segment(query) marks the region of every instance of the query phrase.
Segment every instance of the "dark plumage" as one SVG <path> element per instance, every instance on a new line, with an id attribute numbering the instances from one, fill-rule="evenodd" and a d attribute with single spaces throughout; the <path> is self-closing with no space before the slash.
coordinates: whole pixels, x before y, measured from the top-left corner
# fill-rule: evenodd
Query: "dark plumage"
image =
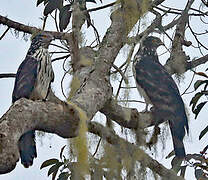
<path id="1" fill-rule="evenodd" d="M 160 64 L 156 50 L 159 46 L 163 44 L 161 40 L 156 37 L 150 36 L 145 39 L 139 49 L 134 58 L 134 62 L 133 69 L 136 81 L 136 84 L 140 93 L 144 98 L 146 102 L 153 105 L 152 112 L 157 124 L 165 120 L 169 120 L 169 123 L 173 141 L 174 149 L 175 153 L 177 157 L 185 157 L 185 151 L 184 147 L 183 140 L 185 133 L 185 127 L 188 133 L 188 129 L 189 130 L 187 117 L 185 111 L 184 104 L 176 84 L 170 75 L 162 65 Z"/>
<path id="2" fill-rule="evenodd" d="M 27 53 L 26 57 L 19 67 L 17 73 L 13 92 L 12 97 L 12 101 L 13 103 L 19 99 L 24 97 L 25 98 L 35 100 L 45 100 L 47 97 L 51 82 L 53 81 L 54 77 L 53 71 L 51 63 L 51 59 L 48 51 L 48 47 L 53 38 L 51 35 L 43 32 L 34 37 L 32 40 L 31 45 Z M 28 132 L 27 132 L 20 137 L 18 144 L 20 154 L 21 162 L 25 167 L 30 167 L 33 163 L 33 159 L 37 156 L 35 140 L 35 131 L 33 130 Z"/>

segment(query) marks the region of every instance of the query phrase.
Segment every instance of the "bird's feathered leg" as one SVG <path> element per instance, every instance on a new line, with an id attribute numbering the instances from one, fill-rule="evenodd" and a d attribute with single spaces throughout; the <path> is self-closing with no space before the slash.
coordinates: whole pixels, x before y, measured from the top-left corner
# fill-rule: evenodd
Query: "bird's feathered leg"
<path id="1" fill-rule="evenodd" d="M 33 164 L 33 159 L 37 157 L 36 145 L 35 138 L 35 131 L 28 131 L 28 132 L 22 135 L 19 140 L 18 145 L 21 159 L 21 163 L 23 164 L 25 168 L 27 168 Z"/>

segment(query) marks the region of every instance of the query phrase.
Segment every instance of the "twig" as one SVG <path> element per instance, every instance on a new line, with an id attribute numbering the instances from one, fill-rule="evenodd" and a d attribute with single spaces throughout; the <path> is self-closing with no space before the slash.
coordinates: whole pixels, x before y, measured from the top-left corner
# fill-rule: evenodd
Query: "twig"
<path id="1" fill-rule="evenodd" d="M 99 45 L 100 43 L 100 41 L 99 34 L 96 28 L 93 24 L 93 23 L 90 22 L 90 24 L 92 27 L 94 31 L 96 38 L 98 42 Z"/>
<path id="2" fill-rule="evenodd" d="M 134 44 L 132 45 L 129 53 L 126 61 L 126 63 L 127 61 L 126 66 L 124 70 L 124 74 L 125 74 L 128 68 L 131 61 L 131 58 L 133 54 L 136 43 L 132 43 Z M 123 76 L 121 80 L 122 81 L 120 81 L 118 89 L 115 97 L 116 97 L 117 100 L 121 87 L 123 79 L 124 80 Z"/>
<path id="3" fill-rule="evenodd" d="M 88 12 L 92 12 L 103 9 L 110 7 L 116 4 L 116 2 L 114 2 L 109 4 L 99 7 L 95 8 L 94 8 L 87 10 Z"/>
<path id="4" fill-rule="evenodd" d="M 63 81 L 65 77 L 68 72 L 65 72 L 61 80 L 61 90 L 63 95 L 67 100 L 67 97 L 64 92 L 63 83 Z"/>
<path id="5" fill-rule="evenodd" d="M 0 74 L 0 78 L 15 78 L 16 76 L 16 74 L 12 73 L 6 73 L 4 74 Z"/>
<path id="6" fill-rule="evenodd" d="M 135 88 L 136 89 L 138 87 L 129 87 L 131 86 L 125 87 L 121 86 L 121 88 L 126 89 L 134 89 Z"/>
<path id="7" fill-rule="evenodd" d="M 52 62 L 56 62 L 55 61 L 64 59 L 70 57 L 72 55 L 68 54 L 70 55 L 63 56 L 53 59 L 52 58 Z"/>
<path id="8" fill-rule="evenodd" d="M 50 45 L 60 48 L 64 50 L 68 51 L 70 50 L 66 48 L 58 45 L 56 44 L 50 43 Z"/>
<path id="9" fill-rule="evenodd" d="M 42 30 L 46 29 L 45 28 L 46 22 L 48 16 L 45 16 L 43 20 L 43 25 Z"/>
<path id="10" fill-rule="evenodd" d="M 187 62 L 187 66 L 186 70 L 189 70 L 194 68 L 198 66 L 207 62 L 208 62 L 208 54 L 204 56 L 195 60 L 193 60 L 189 62 Z"/>
<path id="11" fill-rule="evenodd" d="M 0 15 L 0 24 L 2 24 L 11 28 L 15 29 L 17 31 L 26 33 L 30 34 L 34 34 L 32 33 L 37 32 L 41 31 L 41 29 L 31 26 L 25 25 L 21 23 L 11 20 L 6 17 Z M 58 39 L 71 41 L 71 33 L 65 33 L 54 31 L 44 31 L 51 34 L 55 37 L 54 38 Z"/>
<path id="12" fill-rule="evenodd" d="M 100 136 L 100 138 L 95 151 L 92 156 L 94 157 L 96 154 L 99 148 L 102 138 Z"/>
<path id="13" fill-rule="evenodd" d="M 191 32 L 195 38 L 195 39 L 199 45 L 203 47 L 204 49 L 208 50 L 208 48 L 204 45 L 198 40 L 197 36 L 191 27 L 188 21 L 188 26 Z"/>
<path id="14" fill-rule="evenodd" d="M 7 27 L 6 31 L 4 32 L 0 38 L 0 40 L 3 39 L 3 38 L 9 30 L 10 28 L 11 27 Z"/>
<path id="15" fill-rule="evenodd" d="M 188 86 L 185 90 L 181 95 L 182 97 L 185 93 L 186 94 L 187 91 L 190 87 L 194 79 L 195 75 L 195 73 L 194 73 L 190 82 Z"/>
<path id="16" fill-rule="evenodd" d="M 146 102 L 137 100 L 117 100 L 117 102 L 133 102 L 146 104 Z"/>
<path id="17" fill-rule="evenodd" d="M 113 64 L 112 66 L 115 70 L 116 68 L 117 73 L 118 71 L 127 85 L 128 84 L 128 80 L 125 76 L 125 75 L 121 70 L 121 69 L 117 67 L 117 66 Z"/>
<path id="18" fill-rule="evenodd" d="M 65 51 L 61 51 L 55 52 L 57 51 L 53 51 L 49 53 L 52 54 L 57 54 L 70 53 L 68 51 L 64 52 Z"/>
<path id="19" fill-rule="evenodd" d="M 57 20 L 57 8 L 55 11 L 55 15 L 54 17 L 51 13 L 50 15 L 54 20 L 55 26 L 57 31 L 59 32 L 59 30 Z"/>

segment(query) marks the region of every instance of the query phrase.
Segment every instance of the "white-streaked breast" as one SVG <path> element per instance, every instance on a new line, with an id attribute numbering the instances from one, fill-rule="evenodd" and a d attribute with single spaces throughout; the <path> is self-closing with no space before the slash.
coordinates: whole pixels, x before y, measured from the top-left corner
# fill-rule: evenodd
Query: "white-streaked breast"
<path id="1" fill-rule="evenodd" d="M 52 67 L 51 58 L 47 49 L 43 48 L 39 48 L 34 54 L 33 56 L 38 62 L 37 75 L 38 73 L 37 78 L 34 89 L 31 96 L 31 99 L 37 100 L 38 99 L 46 99 L 51 82 L 54 78 L 54 75 Z"/>

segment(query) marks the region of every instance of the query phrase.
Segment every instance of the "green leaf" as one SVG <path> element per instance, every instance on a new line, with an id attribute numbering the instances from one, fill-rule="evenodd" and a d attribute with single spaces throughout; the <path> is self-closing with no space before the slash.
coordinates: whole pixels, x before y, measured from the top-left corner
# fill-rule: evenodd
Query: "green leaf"
<path id="1" fill-rule="evenodd" d="M 53 158 L 48 160 L 47 160 L 43 162 L 40 168 L 40 169 L 44 168 L 53 164 L 56 164 L 60 161 L 58 159 Z"/>
<path id="2" fill-rule="evenodd" d="M 49 0 L 45 0 L 44 2 L 44 6 L 47 4 Z"/>
<path id="3" fill-rule="evenodd" d="M 60 155 L 60 159 L 62 159 L 64 148 L 67 146 L 65 145 L 61 148 Z"/>
<path id="4" fill-rule="evenodd" d="M 36 6 L 37 6 L 44 2 L 46 0 L 37 0 L 37 2 Z"/>
<path id="5" fill-rule="evenodd" d="M 204 94 L 202 95 L 206 95 L 207 96 L 208 95 L 208 91 L 202 91 L 200 92 Z"/>
<path id="6" fill-rule="evenodd" d="M 199 113 L 203 107 L 207 102 L 206 100 L 205 102 L 203 102 L 199 104 L 198 104 L 196 108 L 193 112 L 195 115 L 195 119 L 196 119 Z"/>
<path id="7" fill-rule="evenodd" d="M 208 131 L 208 125 L 206 128 L 202 130 L 199 136 L 199 141 Z"/>
<path id="8" fill-rule="evenodd" d="M 195 169 L 195 178 L 198 180 L 202 177 L 204 173 L 202 169 Z"/>
<path id="9" fill-rule="evenodd" d="M 69 173 L 67 172 L 62 172 L 59 176 L 57 180 L 67 180 L 69 176 Z"/>
<path id="10" fill-rule="evenodd" d="M 66 29 L 66 28 L 70 21 L 72 11 L 70 11 L 71 7 L 71 5 L 67 5 L 65 6 L 60 9 L 59 18 L 59 27 L 61 32 Z"/>
<path id="11" fill-rule="evenodd" d="M 202 154 L 205 154 L 208 148 L 208 145 L 206 145 L 202 152 Z M 206 163 L 208 166 L 208 162 L 206 158 Z"/>
<path id="12" fill-rule="evenodd" d="M 62 162 L 59 162 L 55 164 L 49 169 L 48 174 L 48 176 L 52 174 L 53 173 L 57 174 L 57 172 L 60 166 L 64 165 L 63 164 Z"/>
<path id="13" fill-rule="evenodd" d="M 52 0 L 48 1 L 48 2 L 45 7 L 44 12 L 43 11 L 44 16 L 46 16 L 51 13 L 56 9 L 58 8 L 59 10 L 63 5 L 63 0 Z"/>
<path id="14" fill-rule="evenodd" d="M 58 172 L 59 168 L 57 168 L 52 174 L 52 180 L 55 180 L 55 178 Z"/>
<path id="15" fill-rule="evenodd" d="M 90 2 L 95 3 L 97 2 L 94 0 L 86 0 L 86 2 Z"/>
<path id="16" fill-rule="evenodd" d="M 197 80 L 194 85 L 194 89 L 197 90 L 197 88 L 201 85 L 205 83 L 208 84 L 208 80 Z"/>
<path id="17" fill-rule="evenodd" d="M 204 93 L 199 92 L 195 94 L 195 95 L 192 99 L 189 106 L 193 105 L 192 106 L 192 111 L 194 111 L 194 109 L 198 101 L 203 94 Z"/>

